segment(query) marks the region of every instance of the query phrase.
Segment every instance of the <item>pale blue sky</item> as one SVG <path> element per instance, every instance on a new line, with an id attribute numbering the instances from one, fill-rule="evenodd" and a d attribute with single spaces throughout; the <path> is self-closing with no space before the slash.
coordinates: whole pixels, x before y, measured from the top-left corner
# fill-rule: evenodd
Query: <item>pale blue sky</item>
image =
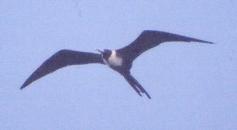
<path id="1" fill-rule="evenodd" d="M 0 130 L 7 130 L 178 130 L 237 130 L 237 37 L 237 2 L 233 0 L 197 0 L 185 0 L 181 1 L 173 0 L 160 1 L 156 0 L 114 0 L 98 0 L 94 1 L 82 0 L 34 0 L 0 0 L 0 89 Z M 141 31 L 145 29 L 166 31 L 181 34 L 215 42 L 218 44 L 213 45 L 190 43 L 171 43 L 163 44 L 144 54 L 135 61 L 132 73 L 152 96 L 152 100 L 137 95 L 120 75 L 101 65 L 75 66 L 62 69 L 35 82 L 23 91 L 18 90 L 28 76 L 45 60 L 54 53 L 61 49 L 69 49 L 95 52 L 95 49 L 102 49 L 107 48 L 112 49 L 125 46 L 135 39 Z"/>

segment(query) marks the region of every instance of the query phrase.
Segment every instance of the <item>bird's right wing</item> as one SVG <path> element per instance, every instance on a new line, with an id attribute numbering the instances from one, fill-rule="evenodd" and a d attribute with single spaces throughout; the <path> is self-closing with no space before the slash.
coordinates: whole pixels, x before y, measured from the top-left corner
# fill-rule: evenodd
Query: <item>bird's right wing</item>
<path id="1" fill-rule="evenodd" d="M 100 55 L 99 54 L 84 52 L 75 51 L 71 50 L 60 50 L 48 59 L 38 68 L 34 71 L 31 75 L 24 83 L 21 87 L 22 90 L 24 88 L 36 80 L 42 77 L 59 69 L 66 66 L 71 65 L 76 65 L 94 63 L 99 63 L 103 64 L 103 61 Z"/>
<path id="2" fill-rule="evenodd" d="M 130 44 L 122 48 L 117 50 L 119 52 L 127 57 L 132 61 L 141 54 L 146 51 L 162 43 L 167 42 L 172 42 L 176 41 L 181 42 L 196 42 L 207 43 L 212 44 L 212 42 L 202 40 L 185 36 L 180 35 L 166 32 L 149 30 L 144 30 L 137 38 L 137 39 Z"/>

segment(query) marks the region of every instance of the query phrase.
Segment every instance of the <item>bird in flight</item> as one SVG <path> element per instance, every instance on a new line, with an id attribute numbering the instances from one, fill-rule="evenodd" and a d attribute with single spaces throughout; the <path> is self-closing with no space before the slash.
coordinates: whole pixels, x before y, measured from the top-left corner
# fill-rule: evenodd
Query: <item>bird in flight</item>
<path id="1" fill-rule="evenodd" d="M 141 95 L 144 94 L 150 99 L 152 98 L 149 94 L 137 80 L 131 75 L 130 70 L 135 59 L 144 52 L 162 43 L 167 42 L 196 42 L 212 44 L 213 42 L 206 41 L 198 39 L 180 35 L 161 31 L 145 30 L 130 44 L 122 48 L 114 50 L 105 49 L 103 50 L 97 50 L 99 53 L 84 52 L 64 49 L 59 51 L 53 55 L 39 66 L 30 76 L 23 84 L 20 89 L 24 88 L 33 82 L 44 76 L 53 72 L 61 68 L 71 65 L 79 65 L 93 63 L 97 63 L 105 65 L 122 75 L 139 96 L 143 96 Z"/>

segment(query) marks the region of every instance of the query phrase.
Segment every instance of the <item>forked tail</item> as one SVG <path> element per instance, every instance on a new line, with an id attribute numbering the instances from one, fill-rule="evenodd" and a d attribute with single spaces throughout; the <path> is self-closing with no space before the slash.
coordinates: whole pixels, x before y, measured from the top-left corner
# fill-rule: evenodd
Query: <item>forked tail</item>
<path id="1" fill-rule="evenodd" d="M 133 88 L 138 94 L 138 95 L 142 96 L 141 92 L 142 93 L 144 93 L 150 100 L 151 98 L 151 97 L 147 92 L 135 78 L 130 74 L 126 74 L 122 76 L 124 76 L 124 77 L 127 81 Z"/>

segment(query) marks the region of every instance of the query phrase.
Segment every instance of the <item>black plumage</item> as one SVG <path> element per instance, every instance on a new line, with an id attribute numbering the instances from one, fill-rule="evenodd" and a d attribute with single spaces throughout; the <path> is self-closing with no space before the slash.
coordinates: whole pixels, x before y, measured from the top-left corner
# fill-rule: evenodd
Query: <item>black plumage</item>
<path id="1" fill-rule="evenodd" d="M 145 30 L 130 44 L 122 48 L 117 50 L 120 53 L 124 55 L 131 60 L 133 60 L 141 54 L 149 49 L 150 49 L 157 46 L 158 45 L 165 42 L 175 42 L 173 41 L 180 42 L 196 42 L 207 43 L 212 44 L 212 42 L 201 40 L 194 38 L 184 36 L 176 34 L 174 34 L 166 32 L 149 30 Z"/>
<path id="2" fill-rule="evenodd" d="M 130 70 L 132 66 L 133 60 L 144 52 L 164 42 L 198 42 L 212 44 L 212 42 L 202 40 L 170 33 L 158 31 L 146 30 L 139 35 L 137 39 L 130 44 L 120 49 L 114 50 L 110 50 L 106 49 L 103 51 L 99 50 L 100 54 L 86 52 L 82 52 L 70 50 L 63 50 L 59 51 L 52 56 L 42 64 L 39 68 L 34 71 L 31 75 L 24 83 L 21 87 L 21 90 L 36 80 L 40 78 L 61 68 L 71 65 L 79 65 L 83 64 L 96 63 L 105 64 L 122 75 L 136 92 L 141 96 L 143 92 L 148 98 L 152 98 L 151 97 L 138 81 L 131 75 Z"/>
<path id="3" fill-rule="evenodd" d="M 66 66 L 72 65 L 76 65 L 94 63 L 99 63 L 103 64 L 103 60 L 101 59 L 101 55 L 99 54 L 84 52 L 75 51 L 71 50 L 60 50 L 43 63 L 39 68 L 35 70 L 32 74 L 24 83 L 21 88 L 22 89 L 33 82 L 34 81 L 44 76 L 57 70 Z"/>

